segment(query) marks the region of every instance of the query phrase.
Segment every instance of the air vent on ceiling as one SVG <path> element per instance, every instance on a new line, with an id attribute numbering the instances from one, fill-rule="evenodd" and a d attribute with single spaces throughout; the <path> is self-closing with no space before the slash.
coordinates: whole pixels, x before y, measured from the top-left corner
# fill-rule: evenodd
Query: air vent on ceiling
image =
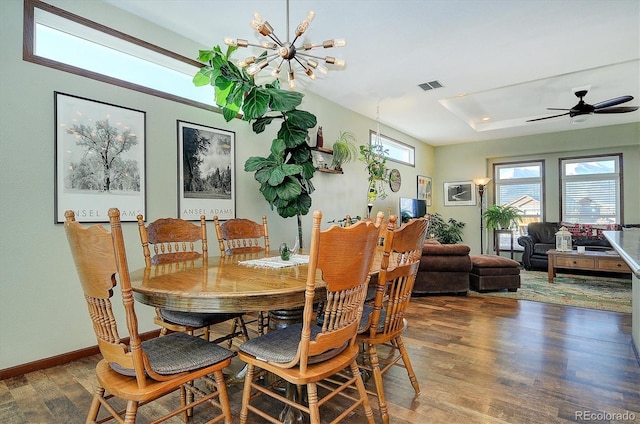
<path id="1" fill-rule="evenodd" d="M 439 81 L 435 80 L 434 81 L 426 82 L 418 85 L 422 88 L 422 89 L 426 91 L 443 87 L 443 86 Z"/>

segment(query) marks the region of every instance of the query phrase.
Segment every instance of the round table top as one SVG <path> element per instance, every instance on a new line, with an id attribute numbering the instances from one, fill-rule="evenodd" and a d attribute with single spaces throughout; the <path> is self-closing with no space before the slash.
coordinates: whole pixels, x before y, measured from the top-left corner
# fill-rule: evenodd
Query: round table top
<path id="1" fill-rule="evenodd" d="M 246 260 L 277 256 L 279 252 L 271 252 L 267 255 L 263 254 L 233 255 L 224 257 L 214 256 L 193 261 L 156 265 L 131 272 L 131 283 L 135 299 L 143 304 L 177 311 L 218 313 L 246 312 L 294 308 L 304 305 L 304 295 L 309 265 L 303 264 L 281 268 L 269 268 L 249 266 L 237 263 Z M 318 285 L 317 292 L 324 290 L 322 280 L 317 278 Z"/>

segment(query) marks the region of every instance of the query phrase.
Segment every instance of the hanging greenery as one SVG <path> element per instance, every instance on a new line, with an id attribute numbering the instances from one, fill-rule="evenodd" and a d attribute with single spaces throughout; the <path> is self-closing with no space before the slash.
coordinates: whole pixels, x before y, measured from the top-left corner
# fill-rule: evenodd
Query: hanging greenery
<path id="1" fill-rule="evenodd" d="M 368 173 L 368 195 L 367 197 L 368 203 L 372 203 L 378 198 L 383 199 L 387 197 L 385 189 L 385 185 L 388 180 L 388 170 L 386 165 L 387 159 L 386 155 L 388 152 L 381 144 L 371 143 L 373 144 L 359 146 L 360 154 L 359 160 L 365 163 L 365 166 Z"/>

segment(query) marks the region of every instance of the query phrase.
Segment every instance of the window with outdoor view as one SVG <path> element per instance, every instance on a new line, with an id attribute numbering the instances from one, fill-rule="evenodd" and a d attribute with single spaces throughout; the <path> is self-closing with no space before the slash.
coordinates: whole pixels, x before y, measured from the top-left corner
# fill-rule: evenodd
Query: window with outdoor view
<path id="1" fill-rule="evenodd" d="M 615 155 L 568 158 L 560 159 L 561 186 L 562 190 L 561 215 L 563 222 L 586 224 L 606 224 L 621 223 L 621 214 L 622 172 L 620 166 L 622 159 L 621 153 Z"/>
<path id="2" fill-rule="evenodd" d="M 412 166 L 415 166 L 415 149 L 411 146 L 390 138 L 376 131 L 370 130 L 370 144 L 381 144 L 388 160 L 397 162 Z"/>
<path id="3" fill-rule="evenodd" d="M 528 162 L 506 163 L 496 163 L 493 170 L 495 189 L 495 204 L 513 206 L 522 211 L 518 229 L 514 237 L 527 234 L 527 223 L 542 221 L 544 208 L 544 161 L 529 161 Z M 501 250 L 509 250 L 511 241 L 508 234 L 500 234 L 499 245 Z M 514 249 L 521 249 L 520 245 L 514 244 Z"/>

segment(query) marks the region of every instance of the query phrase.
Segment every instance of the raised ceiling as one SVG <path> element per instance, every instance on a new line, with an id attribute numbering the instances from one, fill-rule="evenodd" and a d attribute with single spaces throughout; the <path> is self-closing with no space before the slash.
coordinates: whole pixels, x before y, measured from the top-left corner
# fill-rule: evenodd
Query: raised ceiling
<path id="1" fill-rule="evenodd" d="M 290 0 L 290 32 L 311 9 L 317 14 L 304 38 L 307 42 L 319 42 L 331 38 L 345 38 L 348 46 L 326 53 L 345 59 L 348 63 L 344 70 L 332 70 L 325 78 L 299 85 L 302 91 L 309 91 L 375 120 L 378 107 L 380 122 L 432 145 L 444 145 L 636 122 L 640 122 L 640 112 L 592 115 L 584 122 L 576 123 L 568 116 L 531 123 L 526 120 L 556 113 L 545 108 L 570 108 L 578 102 L 573 89 L 589 87 L 585 102 L 592 104 L 623 95 L 632 95 L 635 99 L 621 106 L 640 106 L 640 0 L 465 0 Z M 241 0 L 102 0 L 207 46 L 222 45 L 224 37 L 259 39 L 249 25 L 255 11 L 271 23 L 280 38 L 286 38 L 286 0 L 245 1 Z M 438 80 L 444 87 L 425 91 L 418 85 Z M 235 55 L 238 59 L 245 55 L 242 50 Z"/>

